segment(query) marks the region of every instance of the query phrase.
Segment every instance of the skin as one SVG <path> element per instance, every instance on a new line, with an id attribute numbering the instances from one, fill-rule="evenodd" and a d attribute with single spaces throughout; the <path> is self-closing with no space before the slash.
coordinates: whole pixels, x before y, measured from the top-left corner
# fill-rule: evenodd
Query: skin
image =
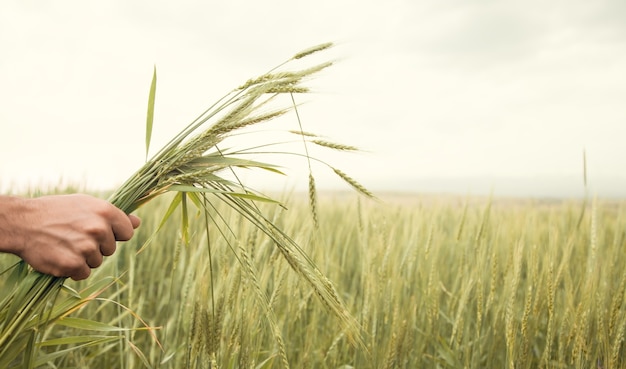
<path id="1" fill-rule="evenodd" d="M 112 255 L 116 249 L 116 241 L 126 241 L 132 238 L 134 231 L 140 224 L 140 219 L 132 215 L 128 215 L 108 202 L 88 195 L 64 195 L 44 196 L 33 199 L 7 196 L 0 196 L 0 252 L 11 253 L 18 256 L 39 272 L 59 277 L 69 277 L 75 280 L 82 280 L 89 276 L 92 268 L 98 268 L 102 263 L 103 257 Z"/>

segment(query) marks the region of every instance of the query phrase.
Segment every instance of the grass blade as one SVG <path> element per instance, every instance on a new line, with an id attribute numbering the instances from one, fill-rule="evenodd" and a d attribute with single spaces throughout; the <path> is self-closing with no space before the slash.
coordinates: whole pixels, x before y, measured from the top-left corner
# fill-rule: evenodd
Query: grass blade
<path id="1" fill-rule="evenodd" d="M 157 78 L 156 66 L 154 66 L 153 76 L 149 93 L 149 94 L 146 123 L 146 135 L 145 139 L 146 149 L 146 161 L 147 161 L 151 139 L 152 133 L 154 114 L 155 99 Z"/>

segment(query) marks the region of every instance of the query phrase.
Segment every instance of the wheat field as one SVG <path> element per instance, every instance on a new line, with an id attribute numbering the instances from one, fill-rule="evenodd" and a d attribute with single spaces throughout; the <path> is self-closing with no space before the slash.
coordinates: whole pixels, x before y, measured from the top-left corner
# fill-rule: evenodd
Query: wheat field
<path id="1" fill-rule="evenodd" d="M 112 194 L 100 194 L 127 213 L 136 212 L 144 220 L 132 240 L 124 245 L 85 281 L 76 282 L 41 274 L 9 255 L 0 255 L 0 368 L 334 368 L 623 368 L 624 362 L 626 264 L 623 254 L 626 244 L 626 201 L 595 199 L 549 201 L 403 194 L 373 194 L 349 174 L 317 156 L 317 149 L 352 152 L 359 148 L 331 141 L 305 130 L 298 109 L 301 95 L 310 91 L 304 82 L 334 64 L 330 61 L 291 69 L 330 48 L 331 42 L 303 50 L 267 72 L 245 82 L 214 103 L 151 157 L 150 153 L 157 82 L 156 66 L 149 91 L 146 125 L 146 162 Z M 282 167 L 270 157 L 277 156 L 307 159 L 309 192 L 261 193 L 238 175 L 252 168 L 283 176 Z M 230 146 L 239 136 L 262 132 L 253 127 L 273 124 L 277 117 L 292 118 L 284 140 L 273 134 L 268 142 L 256 136 L 253 146 Z M 354 193 L 320 192 L 316 185 L 317 166 L 332 171 Z M 76 192 L 77 188 L 60 188 L 53 192 Z M 269 155 L 269 162 L 250 159 Z M 303 150 L 290 151 L 294 142 Z"/>
<path id="2" fill-rule="evenodd" d="M 180 215 L 174 214 L 155 235 L 168 202 L 158 199 L 138 209 L 143 222 L 134 239 L 120 247 L 86 282 L 69 282 L 61 294 L 88 293 L 95 297 L 49 328 L 42 337 L 38 366 L 50 368 L 527 368 L 626 368 L 624 355 L 626 266 L 626 201 L 543 201 L 408 195 L 380 195 L 380 200 L 363 199 L 354 194 L 320 193 L 316 227 L 305 195 L 294 193 L 281 196 L 284 207 L 263 203 L 263 211 L 300 245 L 333 284 L 339 296 L 361 327 L 363 345 L 359 345 L 280 255 L 273 241 L 230 209 L 216 204 L 228 231 L 209 227 L 208 238 L 202 213 L 189 212 L 189 236 L 181 235 Z M 3 270 L 16 261 L 12 256 L 2 255 Z M 89 337 L 71 342 L 62 337 Z M 4 292 L 7 281 L 5 274 L 0 279 Z"/>

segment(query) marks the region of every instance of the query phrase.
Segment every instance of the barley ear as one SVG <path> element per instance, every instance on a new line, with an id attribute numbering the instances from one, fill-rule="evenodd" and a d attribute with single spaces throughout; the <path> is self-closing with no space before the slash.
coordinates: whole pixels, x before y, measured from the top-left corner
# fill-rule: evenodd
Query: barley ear
<path id="1" fill-rule="evenodd" d="M 341 151 L 356 151 L 360 150 L 357 147 L 348 145 L 340 144 L 322 140 L 312 140 L 311 142 L 319 146 Z"/>
<path id="2" fill-rule="evenodd" d="M 315 183 L 315 180 L 312 174 L 309 174 L 309 201 L 312 215 L 315 227 L 319 228 L 318 216 L 317 211 L 317 195 Z"/>
<path id="3" fill-rule="evenodd" d="M 365 187 L 342 171 L 336 168 L 332 167 L 331 167 L 334 172 L 342 179 L 351 186 L 358 192 L 366 196 L 371 198 L 375 198 L 375 196 L 366 188 Z"/>
<path id="4" fill-rule="evenodd" d="M 312 54 L 329 48 L 333 46 L 333 42 L 327 42 L 329 43 L 325 43 L 314 46 L 301 51 L 295 55 L 294 55 L 292 59 L 299 59 L 303 58 Z"/>
<path id="5" fill-rule="evenodd" d="M 310 132 L 295 130 L 289 130 L 288 132 L 293 134 L 310 137 L 318 137 L 318 135 Z"/>

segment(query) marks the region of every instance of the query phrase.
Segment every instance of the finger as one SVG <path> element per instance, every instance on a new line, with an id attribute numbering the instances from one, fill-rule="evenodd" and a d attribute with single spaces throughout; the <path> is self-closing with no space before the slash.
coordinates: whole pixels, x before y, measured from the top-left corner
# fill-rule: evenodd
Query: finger
<path id="1" fill-rule="evenodd" d="M 91 268 L 96 268 L 100 266 L 102 264 L 103 260 L 103 254 L 99 251 L 95 252 L 94 252 L 86 259 L 87 265 Z"/>
<path id="2" fill-rule="evenodd" d="M 116 250 L 116 238 L 113 232 L 105 232 L 101 237 L 98 241 L 99 241 L 99 250 L 101 255 L 108 256 L 113 255 Z"/>
<path id="3" fill-rule="evenodd" d="M 129 218 L 131 222 L 134 229 L 138 228 L 139 227 L 141 223 L 141 219 L 138 217 L 134 215 L 128 215 Z"/>
<path id="4" fill-rule="evenodd" d="M 86 264 L 83 264 L 82 266 L 74 268 L 69 276 L 72 279 L 76 281 L 82 280 L 88 278 L 91 272 L 91 268 Z"/>
<path id="5" fill-rule="evenodd" d="M 111 213 L 111 217 L 109 219 L 114 235 L 116 240 L 121 241 L 126 241 L 133 237 L 134 231 L 135 226 L 134 226 L 132 218 L 125 214 L 124 212 L 117 208 L 113 207 L 114 208 Z"/>

